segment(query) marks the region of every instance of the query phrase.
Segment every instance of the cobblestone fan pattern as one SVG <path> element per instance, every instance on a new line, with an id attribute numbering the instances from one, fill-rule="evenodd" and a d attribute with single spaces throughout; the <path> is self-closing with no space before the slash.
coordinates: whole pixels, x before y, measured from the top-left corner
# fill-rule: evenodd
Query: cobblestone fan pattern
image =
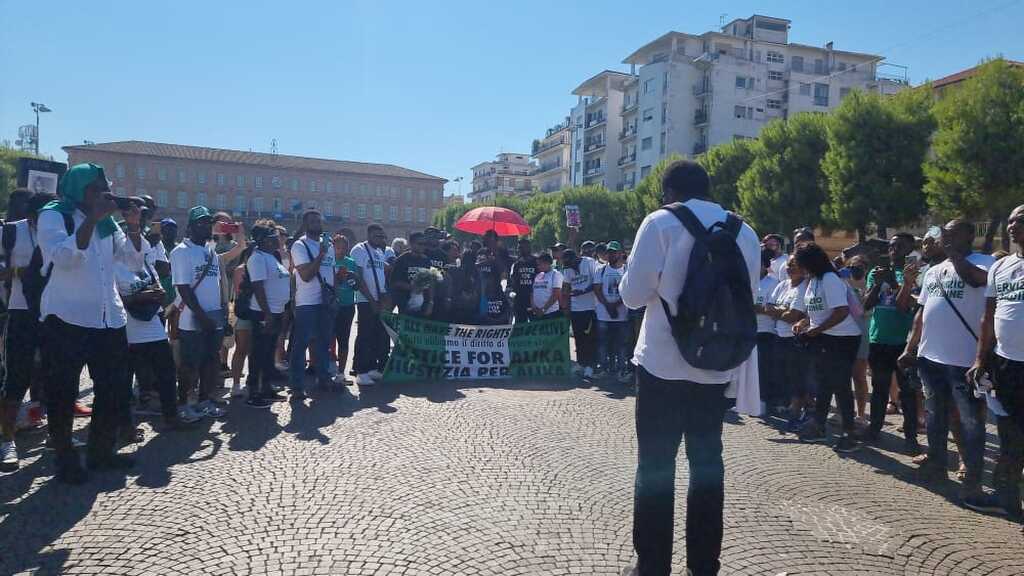
<path id="1" fill-rule="evenodd" d="M 321 392 L 304 405 L 277 404 L 271 412 L 232 405 L 228 419 L 182 433 L 148 433 L 144 443 L 132 447 L 140 463 L 128 476 L 105 472 L 83 487 L 64 487 L 51 482 L 52 456 L 43 450 L 41 432 L 22 436 L 23 469 L 0 478 L 0 574 L 193 575 L 205 574 L 502 575 L 619 574 L 631 560 L 632 483 L 635 462 L 634 399 L 623 388 L 585 389 L 547 385 L 489 388 L 443 385 Z M 890 433 L 883 447 L 841 457 L 827 447 L 802 445 L 758 419 L 737 417 L 726 426 L 727 501 L 723 575 L 1024 575 L 1024 542 L 1019 525 L 957 507 L 955 482 L 937 488 L 912 484 L 910 459 L 894 450 L 902 444 Z M 677 498 L 676 572 L 686 566 L 682 540 L 686 498 Z M 684 491 L 688 475 L 681 456 L 677 487 Z"/>

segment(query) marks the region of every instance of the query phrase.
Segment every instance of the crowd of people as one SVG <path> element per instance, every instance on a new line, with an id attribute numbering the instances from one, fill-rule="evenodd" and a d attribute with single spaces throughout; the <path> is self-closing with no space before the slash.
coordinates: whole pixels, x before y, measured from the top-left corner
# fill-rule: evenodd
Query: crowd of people
<path id="1" fill-rule="evenodd" d="M 578 377 L 636 382 L 640 457 L 636 515 L 639 532 L 665 530 L 663 458 L 678 449 L 679 441 L 642 427 L 658 421 L 682 434 L 721 435 L 721 421 L 708 416 L 726 407 L 733 372 L 696 369 L 681 356 L 670 327 L 695 239 L 668 210 L 651 213 L 637 232 L 633 258 L 618 240 L 533 246 L 527 237 L 507 244 L 493 232 L 464 243 L 434 226 L 390 242 L 382 225 L 369 224 L 363 242 L 326 228 L 319 211 L 305 210 L 293 234 L 275 220 L 259 219 L 249 230 L 226 214 L 193 206 L 184 225 L 158 215 L 151 197 L 114 197 L 100 165 L 72 166 L 62 179 L 59 196 L 19 189 L 11 195 L 7 221 L 0 230 L 1 277 L 6 305 L 0 451 L 4 468 L 18 468 L 17 429 L 47 420 L 58 482 L 84 483 L 89 469 L 128 468 L 134 461 L 117 447 L 141 440 L 138 417 L 161 416 L 166 430 L 186 429 L 202 418 L 224 418 L 231 398 L 262 410 L 279 401 L 305 401 L 310 383 L 324 389 L 374 385 L 383 377 L 391 342 L 379 315 L 390 312 L 464 324 L 507 324 L 565 317 L 571 326 Z M 738 253 L 749 263 L 756 324 L 757 381 L 765 415 L 786 418 L 786 426 L 806 443 L 826 443 L 833 400 L 838 408 L 837 452 L 851 452 L 880 441 L 886 415 L 901 414 L 905 451 L 915 457 L 923 481 L 947 476 L 947 434 L 953 433 L 965 507 L 1021 517 L 1020 486 L 1024 452 L 1024 209 L 1018 206 L 1007 218 L 1015 252 L 989 255 L 974 251 L 975 229 L 967 220 L 954 220 L 918 238 L 903 232 L 893 235 L 886 249 L 832 259 L 807 228 L 759 237 L 744 223 L 735 236 Z M 679 202 L 703 228 L 728 219 L 725 210 L 707 199 L 707 176 L 699 166 L 684 161 L 669 168 L 663 182 L 665 204 Z M 986 423 L 997 422 L 999 451 L 994 495 L 981 489 Z M 693 477 L 709 474 L 711 487 L 720 483 L 721 442 L 715 451 L 693 447 Z M 91 417 L 83 467 L 72 432 L 74 417 Z M 94 388 L 91 409 L 78 402 L 80 376 L 85 366 Z M 706 493 L 690 505 L 702 510 L 720 498 Z M 356 330 L 352 367 L 347 366 L 352 328 Z M 927 454 L 917 440 L 921 429 L 928 434 Z M 688 411 L 667 413 L 682 403 Z"/>

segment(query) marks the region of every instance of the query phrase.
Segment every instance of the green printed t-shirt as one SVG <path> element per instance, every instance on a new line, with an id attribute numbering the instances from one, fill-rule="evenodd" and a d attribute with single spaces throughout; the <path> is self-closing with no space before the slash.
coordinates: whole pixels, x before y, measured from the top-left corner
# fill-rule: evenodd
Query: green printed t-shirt
<path id="1" fill-rule="evenodd" d="M 879 292 L 878 302 L 872 311 L 869 326 L 869 341 L 873 343 L 897 346 L 901 346 L 905 344 L 913 322 L 914 312 L 901 312 L 896 304 L 896 298 L 899 291 L 899 287 L 904 281 L 903 271 L 895 268 L 894 273 L 898 285 L 890 286 L 888 282 L 884 282 Z M 866 287 L 869 291 L 873 286 L 873 277 L 869 275 Z"/>
<path id="2" fill-rule="evenodd" d="M 353 306 L 355 293 L 357 286 L 356 279 L 357 267 L 355 261 L 350 257 L 345 257 L 335 261 L 335 268 L 345 267 L 349 272 L 347 278 L 339 283 L 336 290 L 336 297 L 340 306 Z"/>

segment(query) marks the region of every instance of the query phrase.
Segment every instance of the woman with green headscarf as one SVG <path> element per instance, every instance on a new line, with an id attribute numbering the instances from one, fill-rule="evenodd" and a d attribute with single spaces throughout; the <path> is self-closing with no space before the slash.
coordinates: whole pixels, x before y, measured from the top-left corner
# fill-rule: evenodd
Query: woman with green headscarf
<path id="1" fill-rule="evenodd" d="M 39 212 L 38 243 L 43 256 L 43 269 L 50 275 L 40 301 L 41 318 L 49 344 L 43 348 L 44 362 L 51 372 L 46 382 L 50 436 L 57 454 L 56 479 L 66 483 L 82 483 L 88 478 L 71 441 L 74 402 L 77 398 L 81 369 L 88 364 L 94 385 L 93 412 L 87 447 L 87 465 L 93 469 L 131 467 L 131 458 L 114 453 L 119 399 L 129 389 L 126 326 L 127 315 L 114 281 L 114 260 L 140 266 L 144 256 L 139 220 L 140 212 L 137 206 L 122 211 L 128 231 L 127 237 L 111 217 L 118 209 L 101 165 L 80 164 L 73 167 L 63 176 L 60 187 L 60 199 L 47 205 Z"/>

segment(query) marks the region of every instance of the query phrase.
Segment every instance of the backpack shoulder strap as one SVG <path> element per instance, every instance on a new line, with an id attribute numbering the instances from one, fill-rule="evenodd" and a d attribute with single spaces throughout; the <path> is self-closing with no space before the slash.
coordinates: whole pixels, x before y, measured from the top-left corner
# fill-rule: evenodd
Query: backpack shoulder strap
<path id="1" fill-rule="evenodd" d="M 13 223 L 8 222 L 2 225 L 2 247 L 7 258 L 9 257 L 15 246 L 17 238 L 17 226 Z"/>
<path id="2" fill-rule="evenodd" d="M 728 210 L 726 220 L 722 228 L 727 231 L 735 238 L 737 238 L 739 233 L 742 228 L 743 220 L 738 215 Z"/>
<path id="3" fill-rule="evenodd" d="M 66 231 L 69 236 L 75 234 L 75 225 L 73 217 L 69 214 L 61 212 L 62 217 Z"/>
<path id="4" fill-rule="evenodd" d="M 708 235 L 708 231 L 690 209 L 680 202 L 676 202 L 662 207 L 662 208 L 673 214 L 683 225 L 692 236 L 698 240 L 702 240 Z"/>

